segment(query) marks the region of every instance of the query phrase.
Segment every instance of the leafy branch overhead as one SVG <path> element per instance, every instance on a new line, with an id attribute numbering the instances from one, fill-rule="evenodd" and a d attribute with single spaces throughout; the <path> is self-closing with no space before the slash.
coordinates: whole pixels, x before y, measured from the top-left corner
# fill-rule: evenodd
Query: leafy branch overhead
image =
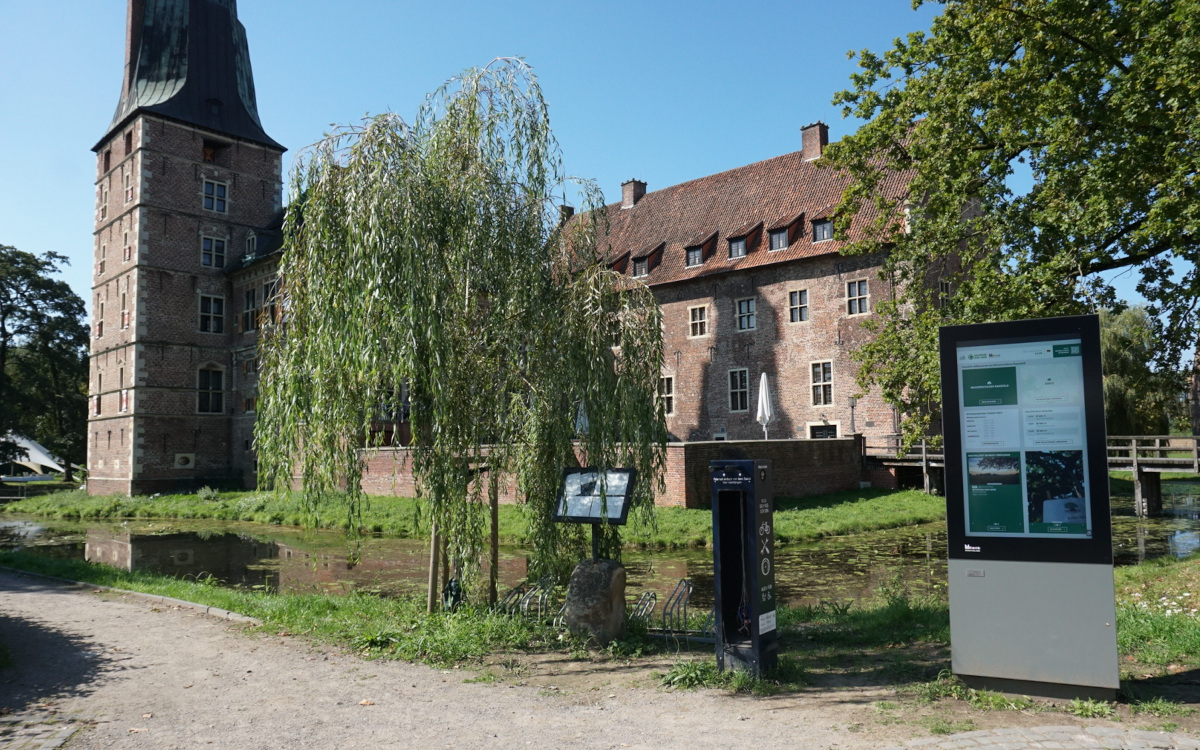
<path id="1" fill-rule="evenodd" d="M 263 472 L 281 486 L 300 475 L 310 498 L 319 499 L 348 488 L 352 515 L 362 497 L 363 447 L 379 442 L 378 421 L 408 408 L 413 432 L 412 466 L 431 515 L 448 539 L 454 565 L 469 573 L 480 555 L 489 481 L 470 481 L 484 469 L 492 479 L 512 474 L 527 504 L 536 557 L 530 575 L 554 569 L 562 549 L 584 545 L 582 532 L 549 522 L 562 468 L 577 463 L 634 466 L 643 478 L 633 507 L 644 516 L 652 507 L 652 489 L 661 469 L 665 427 L 655 395 L 661 363 L 660 314 L 648 289 L 599 265 L 598 227 L 585 217 L 564 224 L 552 195 L 564 187 L 559 149 L 550 131 L 546 104 L 530 67 L 517 60 L 501 60 L 453 79 L 430 97 L 411 125 L 389 113 L 337 130 L 309 149 L 293 173 L 284 258 L 285 320 L 265 337 L 260 412 L 256 433 Z M 591 183 L 579 184 L 588 210 L 603 206 L 602 196 Z M 581 411 L 590 426 L 572 443 Z M 616 549 L 615 531 L 605 546 Z"/>
<path id="2" fill-rule="evenodd" d="M 934 352 L 937 325 L 1077 313 L 1120 305 L 1108 280 L 1123 268 L 1134 274 L 1163 341 L 1156 357 L 1159 369 L 1177 368 L 1181 353 L 1197 341 L 1197 260 L 1200 250 L 1200 0 L 1152 0 L 1116 3 L 1075 0 L 948 0 L 928 33 L 911 34 L 882 55 L 863 50 L 851 88 L 834 97 L 846 115 L 866 119 L 864 127 L 828 149 L 829 160 L 854 178 L 843 199 L 843 217 L 870 206 L 871 231 L 854 245 L 861 252 L 885 243 L 891 247 L 885 270 L 900 286 L 896 301 L 880 306 L 879 337 L 861 353 L 864 385 L 877 384 L 891 401 L 915 415 L 939 398 Z M 881 193 L 885 175 L 900 170 L 912 177 L 904 194 Z M 942 300 L 937 280 L 949 281 L 951 294 Z M 1031 179 L 1029 190 L 1013 188 Z"/>

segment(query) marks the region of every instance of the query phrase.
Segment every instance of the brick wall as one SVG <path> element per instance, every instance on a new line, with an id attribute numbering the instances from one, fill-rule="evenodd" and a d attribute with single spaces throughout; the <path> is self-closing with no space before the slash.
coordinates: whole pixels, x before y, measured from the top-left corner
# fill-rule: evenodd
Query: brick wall
<path id="1" fill-rule="evenodd" d="M 767 373 L 774 411 L 769 438 L 810 438 L 813 426 L 835 426 L 838 436 L 851 434 L 884 435 L 894 432 L 894 412 L 875 392 L 858 399 L 852 413 L 848 399 L 858 392 L 854 381 L 857 371 L 850 354 L 870 338 L 861 323 L 874 314 L 849 315 L 847 309 L 847 283 L 860 280 L 867 282 L 869 310 L 892 292 L 878 276 L 878 257 L 844 258 L 834 255 L 751 269 L 747 271 L 655 286 L 653 290 L 662 308 L 664 323 L 664 376 L 673 377 L 673 409 L 666 422 L 673 440 L 689 442 L 711 440 L 722 434 L 728 440 L 751 440 L 762 437 L 762 427 L 755 421 L 760 373 Z M 812 364 L 829 362 L 833 385 L 828 403 L 814 404 Z M 730 395 L 730 371 L 745 368 L 748 390 L 745 410 L 733 410 Z M 738 300 L 753 300 L 756 325 L 750 330 L 738 330 Z M 792 322 L 790 305 L 792 292 L 805 292 L 807 320 Z M 704 336 L 692 336 L 692 309 L 702 308 L 706 321 Z"/>
<path id="2" fill-rule="evenodd" d="M 778 497 L 797 497 L 857 488 L 864 477 L 861 437 L 816 440 L 775 440 L 715 441 L 669 444 L 666 449 L 663 490 L 656 493 L 655 504 L 661 507 L 673 506 L 692 508 L 707 507 L 710 501 L 709 462 L 723 459 L 770 459 L 773 464 L 775 492 Z M 403 448 L 381 449 L 368 456 L 362 482 L 363 491 L 368 494 L 414 497 L 417 489 L 411 473 L 410 450 Z M 517 503 L 516 483 L 510 478 L 502 484 L 501 503 Z"/>
<path id="3" fill-rule="evenodd" d="M 256 229 L 269 225 L 282 206 L 281 152 L 150 116 L 141 116 L 125 129 L 113 132 L 97 151 L 97 200 L 90 386 L 93 400 L 89 405 L 89 492 L 134 493 L 193 489 L 204 484 L 254 484 L 254 458 L 251 446 L 253 411 L 247 418 L 246 397 L 257 393 L 252 375 L 241 371 L 245 349 L 253 349 L 255 333 L 239 331 L 245 286 L 262 284 L 261 275 L 274 272 L 274 266 L 238 275 L 238 287 L 227 273 L 246 252 L 246 240 Z M 221 372 L 221 409 L 200 414 L 197 391 L 200 369 Z M 202 298 L 221 301 L 220 330 L 201 330 Z M 225 211 L 208 210 L 203 202 L 206 179 L 225 186 Z M 211 162 L 205 160 L 204 146 L 220 143 Z M 204 254 L 203 237 L 220 241 Z"/>

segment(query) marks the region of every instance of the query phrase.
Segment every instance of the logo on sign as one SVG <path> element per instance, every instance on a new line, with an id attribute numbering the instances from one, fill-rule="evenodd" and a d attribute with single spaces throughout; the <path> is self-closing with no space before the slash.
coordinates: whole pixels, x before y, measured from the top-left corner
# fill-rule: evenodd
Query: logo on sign
<path id="1" fill-rule="evenodd" d="M 969 544 L 964 544 L 964 552 L 981 552 L 981 547 Z"/>

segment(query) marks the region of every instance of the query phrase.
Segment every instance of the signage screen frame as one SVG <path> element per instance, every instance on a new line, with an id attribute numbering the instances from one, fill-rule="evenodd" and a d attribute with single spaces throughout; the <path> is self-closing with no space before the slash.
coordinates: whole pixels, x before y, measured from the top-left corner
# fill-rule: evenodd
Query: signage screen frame
<path id="1" fill-rule="evenodd" d="M 1018 321 L 942 327 L 939 332 L 942 397 L 949 558 L 953 559 L 1112 564 L 1111 519 L 1099 325 L 1098 315 L 1086 315 Z M 1081 348 L 1082 380 L 1077 385 L 1081 392 L 1087 512 L 1091 523 L 1091 537 L 1014 534 L 992 535 L 985 531 L 969 531 L 964 471 L 967 463 L 964 433 L 959 353 L 962 349 L 1019 344 L 1078 340 Z M 1021 472 L 1026 471 L 1027 454 L 1034 451 L 1021 450 Z M 1027 501 L 1023 482 L 1020 495 L 1023 515 Z"/>
<path id="2" fill-rule="evenodd" d="M 610 525 L 626 525 L 633 493 L 637 477 L 637 471 L 633 468 L 611 468 L 604 470 L 594 467 L 564 468 L 552 520 L 560 522 L 565 522 Z M 615 493 L 604 493 L 604 510 L 608 511 L 620 504 L 618 514 L 604 516 L 598 507 L 595 514 L 584 515 L 571 512 L 567 502 L 566 492 L 571 485 L 571 477 L 578 475 L 598 474 L 602 471 L 608 476 L 617 476 L 624 479 L 623 491 Z M 589 495 L 586 497 L 599 497 L 596 495 Z"/>

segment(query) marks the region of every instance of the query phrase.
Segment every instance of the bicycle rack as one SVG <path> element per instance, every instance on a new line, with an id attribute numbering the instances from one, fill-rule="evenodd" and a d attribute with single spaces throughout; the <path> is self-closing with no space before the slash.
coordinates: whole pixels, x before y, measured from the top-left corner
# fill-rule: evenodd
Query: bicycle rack
<path id="1" fill-rule="evenodd" d="M 644 591 L 639 597 L 633 606 L 628 616 L 629 621 L 638 620 L 648 621 L 657 606 L 657 593 L 650 591 Z"/>

